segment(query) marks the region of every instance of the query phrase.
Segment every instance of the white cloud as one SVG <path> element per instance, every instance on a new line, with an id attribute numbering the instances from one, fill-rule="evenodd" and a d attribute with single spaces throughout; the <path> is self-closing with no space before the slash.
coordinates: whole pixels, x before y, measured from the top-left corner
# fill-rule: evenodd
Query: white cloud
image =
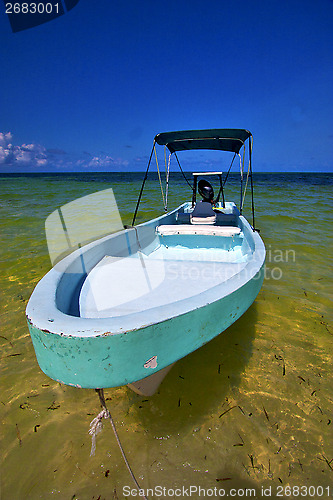
<path id="1" fill-rule="evenodd" d="M 16 166 L 28 165 L 35 166 L 43 166 L 47 164 L 48 160 L 45 148 L 38 144 L 24 144 L 21 146 L 14 146 L 11 142 L 13 137 L 10 131 L 6 133 L 0 133 L 0 165 Z"/>
<path id="2" fill-rule="evenodd" d="M 36 163 L 37 163 L 38 166 L 43 166 L 47 165 L 48 161 L 46 158 L 44 159 L 37 159 Z"/>
<path id="3" fill-rule="evenodd" d="M 58 149 L 46 149 L 43 145 L 32 143 L 25 143 L 20 146 L 11 144 L 13 137 L 10 131 L 6 133 L 0 133 L 0 167 L 15 171 L 15 168 L 33 169 L 49 166 L 50 170 L 54 169 L 62 171 L 72 171 L 84 169 L 95 171 L 122 170 L 129 166 L 129 161 L 121 158 L 115 158 L 108 154 L 103 152 L 98 155 L 91 155 L 85 152 L 81 156 L 77 155 L 68 155 L 65 151 Z"/>
<path id="4" fill-rule="evenodd" d="M 10 154 L 11 154 L 10 150 L 1 146 L 0 147 L 0 164 L 2 163 L 6 163 L 9 158 Z"/>
<path id="5" fill-rule="evenodd" d="M 84 161 L 80 164 L 84 167 L 87 168 L 101 168 L 103 169 L 115 167 L 125 167 L 130 163 L 126 160 L 120 159 L 115 159 L 108 155 L 104 154 L 100 156 L 95 156 L 91 159 L 88 161 L 82 160 Z"/>
<path id="6" fill-rule="evenodd" d="M 31 160 L 31 156 L 27 151 L 15 149 L 15 161 L 19 162 L 20 163 L 29 163 Z"/>
<path id="7" fill-rule="evenodd" d="M 7 147 L 9 144 L 12 138 L 12 136 L 11 132 L 9 132 L 5 134 L 4 133 L 0 133 L 0 146 L 3 147 Z"/>
<path id="8" fill-rule="evenodd" d="M 27 144 L 29 145 L 23 144 L 21 148 L 29 151 L 33 151 L 39 148 L 38 147 L 38 146 L 34 144 Z"/>

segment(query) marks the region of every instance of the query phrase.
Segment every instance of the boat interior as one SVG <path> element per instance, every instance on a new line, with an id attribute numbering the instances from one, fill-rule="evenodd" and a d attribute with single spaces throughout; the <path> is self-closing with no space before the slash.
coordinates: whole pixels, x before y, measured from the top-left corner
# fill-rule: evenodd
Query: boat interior
<path id="1" fill-rule="evenodd" d="M 224 206 L 218 205 L 214 213 L 215 221 L 197 218 L 196 223 L 192 223 L 194 208 L 191 202 L 187 202 L 176 210 L 157 219 L 103 238 L 78 250 L 69 257 L 70 263 L 66 269 L 60 269 L 62 274 L 58 284 L 56 297 L 57 307 L 64 313 L 87 318 L 101 318 L 122 316 L 165 305 L 200 294 L 238 274 L 246 265 L 253 250 L 251 241 L 251 232 L 244 224 L 234 203 L 226 202 Z"/>

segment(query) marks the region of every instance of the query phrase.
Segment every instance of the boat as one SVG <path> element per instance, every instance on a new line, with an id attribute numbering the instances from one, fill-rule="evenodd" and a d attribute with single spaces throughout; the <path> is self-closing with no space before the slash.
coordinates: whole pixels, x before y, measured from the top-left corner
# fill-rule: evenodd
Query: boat
<path id="1" fill-rule="evenodd" d="M 81 388 L 109 388 L 127 385 L 139 394 L 152 395 L 174 363 L 196 350 L 224 331 L 240 317 L 253 303 L 261 288 L 264 276 L 265 246 L 255 226 L 252 169 L 252 133 L 243 129 L 211 129 L 161 133 L 155 136 L 151 153 L 131 225 L 78 246 L 74 251 L 59 260 L 37 285 L 27 305 L 26 314 L 29 329 L 39 366 L 45 374 L 61 383 Z M 170 178 L 170 157 L 175 156 L 183 174 L 177 153 L 181 151 L 215 150 L 234 153 L 228 172 L 193 172 L 192 199 L 184 202 L 177 208 L 166 212 L 154 219 L 134 225 L 156 145 L 164 147 L 169 153 L 166 176 L 167 188 Z M 238 155 L 240 162 L 240 207 L 233 201 L 225 201 L 225 186 L 231 166 Z M 250 182 L 251 187 L 252 211 L 252 225 L 242 214 L 246 190 Z M 213 180 L 219 183 L 218 196 L 214 196 Z M 248 161 L 248 169 L 244 168 L 244 156 Z"/>

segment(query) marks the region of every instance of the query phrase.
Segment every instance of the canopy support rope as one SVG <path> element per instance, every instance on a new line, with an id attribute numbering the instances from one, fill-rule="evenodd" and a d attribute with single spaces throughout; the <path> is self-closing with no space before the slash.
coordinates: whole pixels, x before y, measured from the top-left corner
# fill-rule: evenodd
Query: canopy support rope
<path id="1" fill-rule="evenodd" d="M 244 199 L 243 198 L 243 176 L 244 172 L 245 156 L 245 143 L 244 145 L 243 156 L 239 155 L 240 159 L 240 178 L 241 176 L 240 183 L 240 213 L 242 216 L 243 203 Z"/>
<path id="2" fill-rule="evenodd" d="M 183 176 L 185 180 L 189 186 L 192 192 L 192 186 L 187 179 L 183 171 L 177 155 L 174 151 L 174 154 L 176 158 L 178 165 Z"/>
<path id="3" fill-rule="evenodd" d="M 242 213 L 242 210 L 244 203 L 247 189 L 249 176 L 250 172 L 250 161 L 249 163 L 248 169 L 247 173 L 245 186 L 243 194 L 243 197 L 241 203 L 241 208 L 240 212 Z"/>
<path id="4" fill-rule="evenodd" d="M 166 145 L 164 149 L 165 157 L 165 161 L 166 179 L 166 185 L 165 204 L 165 212 L 167 212 L 168 196 L 169 183 L 170 169 L 171 158 L 171 154 L 170 152 L 168 162 L 167 164 L 166 153 Z"/>
<path id="5" fill-rule="evenodd" d="M 142 490 L 139 485 L 130 466 L 120 441 L 115 425 L 110 412 L 106 406 L 105 398 L 103 389 L 95 389 L 99 397 L 100 402 L 102 407 L 102 410 L 96 418 L 91 422 L 91 426 L 89 432 L 92 436 L 92 445 L 91 456 L 95 453 L 96 444 L 95 443 L 96 438 L 96 434 L 102 430 L 102 418 L 108 418 L 112 427 L 115 436 L 122 455 L 127 468 L 135 484 L 140 496 L 141 496 Z M 148 500 L 146 496 L 142 495 L 144 499 Z"/>
<path id="6" fill-rule="evenodd" d="M 232 166 L 235 158 L 237 154 L 238 153 L 234 153 L 234 156 L 233 157 L 227 173 L 223 183 L 223 187 L 225 185 L 227 180 Z"/>
<path id="7" fill-rule="evenodd" d="M 156 163 L 158 176 L 159 180 L 162 197 L 164 208 L 165 212 L 166 210 L 166 206 L 164 194 L 161 177 L 159 167 L 157 155 L 155 143 L 154 145 L 154 151 Z"/>
<path id="8" fill-rule="evenodd" d="M 234 155 L 231 162 L 228 170 L 224 180 L 222 182 L 222 175 L 219 175 L 220 183 L 220 188 L 216 199 L 216 203 L 219 202 L 220 196 L 222 193 L 223 205 L 224 209 L 225 207 L 225 203 L 223 187 L 224 187 L 226 183 L 232 166 L 237 153 L 234 153 Z"/>

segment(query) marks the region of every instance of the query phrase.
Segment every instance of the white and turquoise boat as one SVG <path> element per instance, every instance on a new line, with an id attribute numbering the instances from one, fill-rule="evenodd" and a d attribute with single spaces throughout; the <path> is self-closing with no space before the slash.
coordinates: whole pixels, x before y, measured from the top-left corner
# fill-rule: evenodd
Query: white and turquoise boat
<path id="1" fill-rule="evenodd" d="M 149 395 L 153 393 L 173 363 L 199 348 L 224 331 L 242 315 L 254 301 L 262 285 L 264 274 L 265 247 L 254 223 L 252 168 L 252 134 L 244 129 L 215 129 L 164 133 L 156 136 L 133 220 L 133 225 L 83 245 L 56 263 L 37 285 L 29 301 L 26 312 L 30 332 L 39 365 L 45 374 L 62 383 L 83 388 L 106 388 L 127 385 L 139 393 Z M 198 172 L 193 174 L 193 199 L 155 219 L 135 226 L 135 220 L 148 171 L 156 144 L 166 147 L 170 154 L 177 156 L 177 151 L 208 149 L 232 152 L 242 159 L 248 142 L 248 170 L 244 173 L 244 161 L 240 161 L 241 201 L 238 209 L 234 202 L 224 200 L 224 185 L 228 175 L 221 172 Z M 252 226 L 242 214 L 245 192 L 249 180 L 252 188 Z M 212 175 L 219 180 L 219 193 L 215 200 L 210 181 Z M 203 199 L 197 202 L 197 190 Z"/>

